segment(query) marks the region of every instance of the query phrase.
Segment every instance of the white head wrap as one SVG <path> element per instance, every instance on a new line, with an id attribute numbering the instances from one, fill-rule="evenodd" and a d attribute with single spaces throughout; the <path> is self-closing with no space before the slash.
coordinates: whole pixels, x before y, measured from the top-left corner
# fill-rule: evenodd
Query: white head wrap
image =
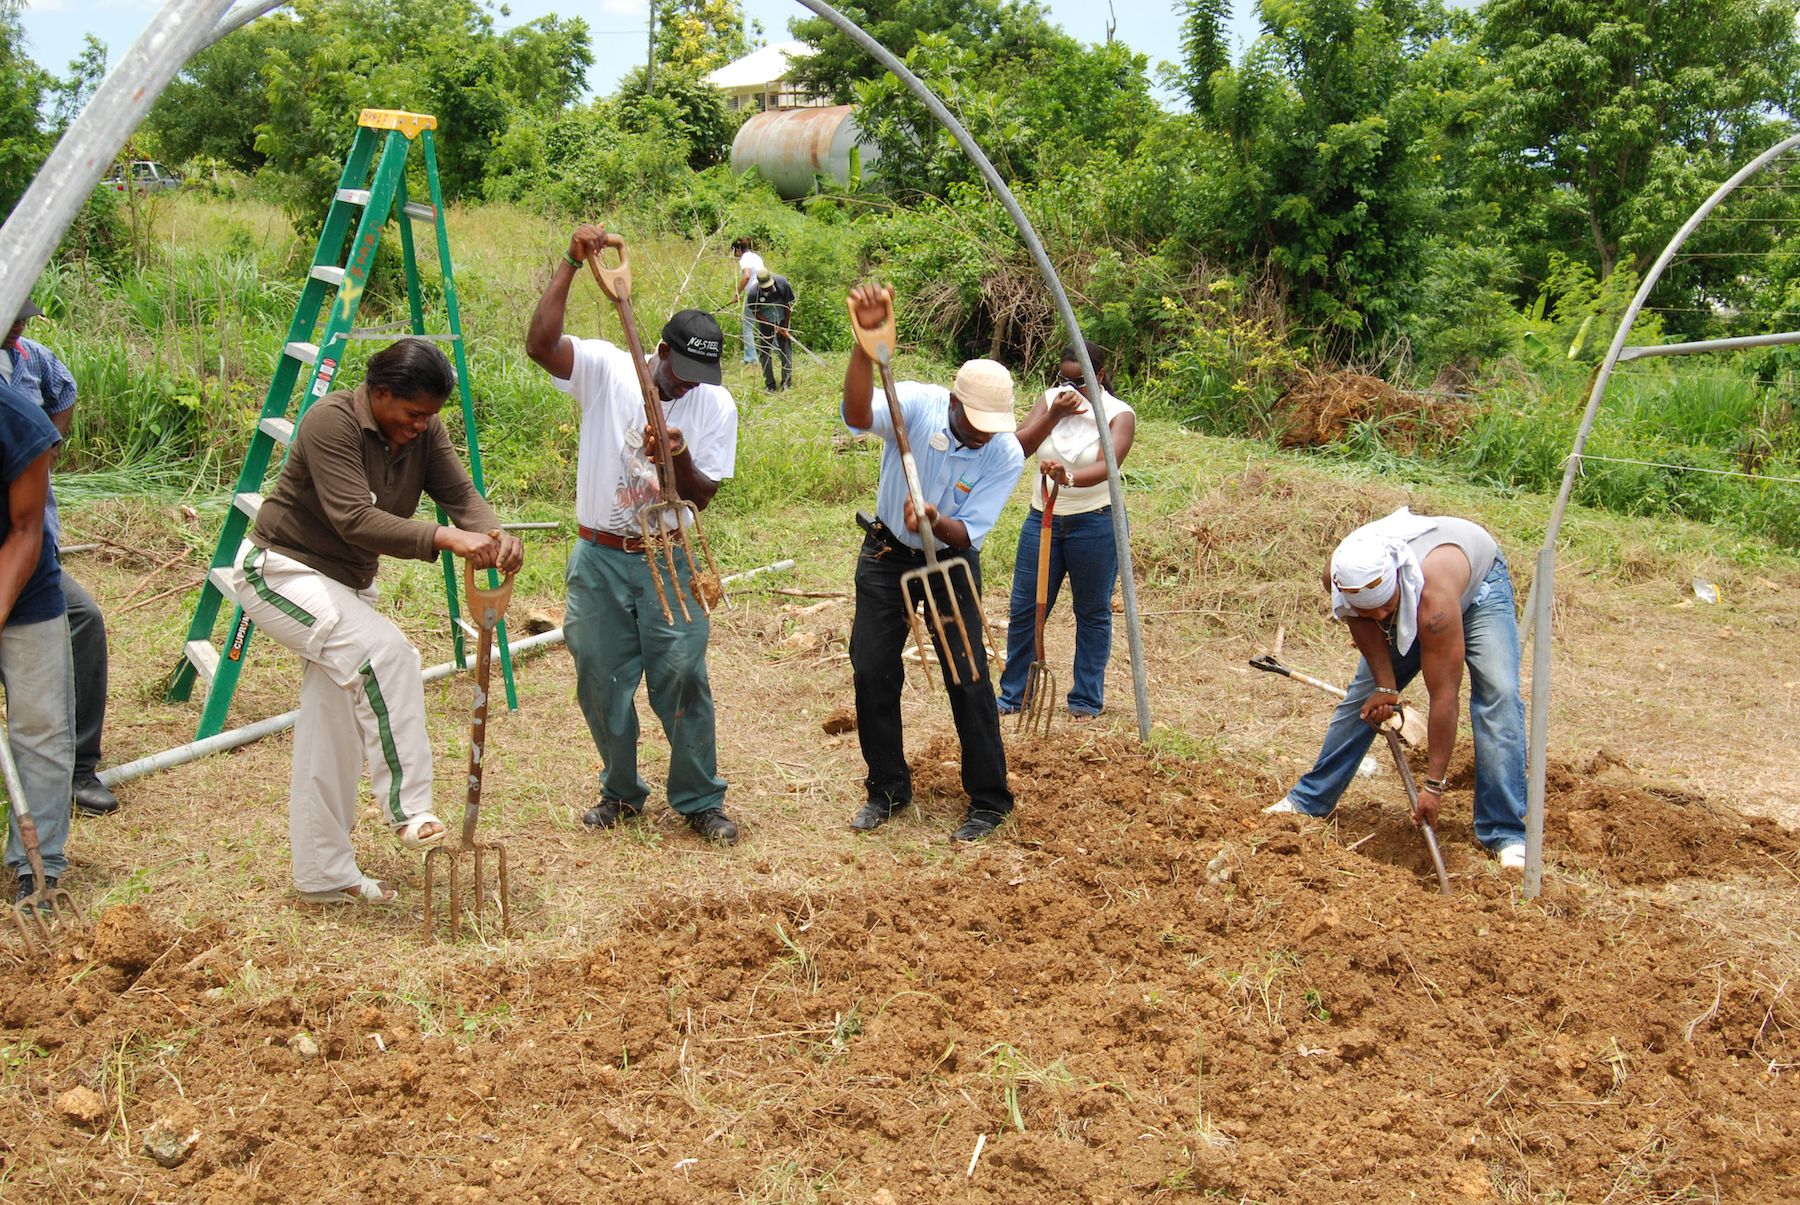
<path id="1" fill-rule="evenodd" d="M 1396 652 L 1406 654 L 1416 639 L 1418 603 L 1423 584 L 1423 572 L 1409 542 L 1437 527 L 1434 518 L 1413 515 L 1405 506 L 1388 516 L 1353 531 L 1338 546 L 1331 557 L 1332 615 L 1343 620 L 1355 616 L 1356 609 L 1369 610 L 1386 604 L 1398 591 L 1399 601 L 1394 614 L 1394 638 Z"/>

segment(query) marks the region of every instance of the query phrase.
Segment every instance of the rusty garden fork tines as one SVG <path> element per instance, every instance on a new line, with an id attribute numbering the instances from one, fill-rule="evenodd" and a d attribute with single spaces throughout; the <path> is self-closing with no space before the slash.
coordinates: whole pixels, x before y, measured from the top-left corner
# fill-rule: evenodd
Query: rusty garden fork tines
<path id="1" fill-rule="evenodd" d="M 647 422 L 655 437 L 661 501 L 641 508 L 638 517 L 648 568 L 665 622 L 673 624 L 676 610 L 684 623 L 692 621 L 688 595 L 705 616 L 723 599 L 722 581 L 703 531 L 698 506 L 680 497 L 661 400 L 648 368 L 631 301 L 632 284 L 627 248 L 621 235 L 607 231 L 603 244 L 617 251 L 620 262 L 614 267 L 605 266 L 599 253 L 586 261 L 599 288 L 615 304 L 644 399 Z M 689 587 L 684 593 L 680 573 L 686 567 Z"/>
<path id="2" fill-rule="evenodd" d="M 60 886 L 50 888 L 43 866 L 37 830 L 10 745 L 9 733 L 0 729 L 0 769 L 37 890 L 14 904 L 13 919 L 26 946 L 35 950 L 54 945 L 57 930 L 84 930 L 88 928 L 87 918 L 70 893 Z"/>
<path id="3" fill-rule="evenodd" d="M 968 562 L 962 558 L 938 559 L 933 535 L 921 521 L 920 535 L 925 565 L 901 574 L 900 583 L 912 634 L 920 650 L 921 664 L 925 663 L 926 637 L 919 613 L 921 608 L 935 635 L 950 682 L 957 685 L 963 681 L 949 632 L 954 630 L 973 681 L 982 673 L 957 596 L 958 570 L 974 607 L 976 624 L 984 624 L 978 586 Z M 854 301 L 848 301 L 851 326 L 858 344 L 878 368 L 914 513 L 924 516 L 926 500 L 901 411 L 891 365 L 896 340 L 891 291 L 887 317 L 877 327 L 864 327 L 858 319 Z"/>
<path id="4" fill-rule="evenodd" d="M 1054 714 L 1057 688 L 1054 674 L 1046 660 L 1044 645 L 1044 631 L 1047 613 L 1048 591 L 1051 557 L 1052 515 L 1061 484 L 1044 475 L 1045 504 L 1042 512 L 1036 583 L 1035 658 L 1030 667 L 1015 729 L 1048 736 Z"/>
<path id="5" fill-rule="evenodd" d="M 467 796 L 460 842 L 455 846 L 434 848 L 426 853 L 424 871 L 424 929 L 427 939 L 434 934 L 433 897 L 437 861 L 446 861 L 449 902 L 448 932 L 452 938 L 460 931 L 465 910 L 478 921 L 486 896 L 486 863 L 490 856 L 495 860 L 502 934 L 510 933 L 510 894 L 506 848 L 503 843 L 477 840 L 485 759 L 485 743 L 492 648 L 496 630 L 509 604 L 513 587 L 513 574 L 506 574 L 500 585 L 486 588 L 479 585 L 476 570 L 465 563 L 465 586 L 470 614 L 477 620 L 479 631 L 472 712 Z M 461 877 L 464 862 L 471 869 L 472 906 L 466 906 Z"/>

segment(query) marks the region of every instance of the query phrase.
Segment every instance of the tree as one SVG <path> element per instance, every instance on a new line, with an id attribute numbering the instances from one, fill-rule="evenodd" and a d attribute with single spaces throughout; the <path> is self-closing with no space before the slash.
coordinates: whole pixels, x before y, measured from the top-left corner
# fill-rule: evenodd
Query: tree
<path id="1" fill-rule="evenodd" d="M 289 61 L 306 61 L 318 41 L 318 27 L 279 11 L 258 20 L 209 47 L 189 61 L 156 101 L 145 121 L 145 130 L 162 158 L 177 165 L 197 156 L 209 156 L 239 171 L 251 174 L 263 166 L 267 157 L 257 146 L 257 128 L 270 120 L 268 85 L 261 68 L 278 53 Z"/>
<path id="2" fill-rule="evenodd" d="M 655 54 L 658 65 L 702 76 L 748 53 L 753 45 L 739 0 L 655 0 Z"/>
<path id="3" fill-rule="evenodd" d="M 707 83 L 693 68 L 672 67 L 656 74 L 652 93 L 645 93 L 645 73 L 641 67 L 631 70 L 622 82 L 615 99 L 619 129 L 636 134 L 659 131 L 684 143 L 683 155 L 696 171 L 726 160 L 736 128 L 719 89 Z"/>
<path id="4" fill-rule="evenodd" d="M 39 115 L 44 91 L 52 81 L 24 52 L 23 31 L 14 12 L 0 7 L 0 212 L 11 213 L 48 150 L 48 139 L 41 126 Z"/>
<path id="5" fill-rule="evenodd" d="M 82 53 L 69 63 L 69 77 L 55 82 L 52 87 L 55 97 L 52 124 L 57 131 L 64 130 L 84 108 L 106 73 L 107 50 L 105 45 L 91 34 L 85 34 Z"/>
<path id="6" fill-rule="evenodd" d="M 924 35 L 936 34 L 978 56 L 984 63 L 1009 63 L 1009 78 L 1016 78 L 1016 67 L 1032 51 L 1068 38 L 1052 25 L 1035 0 L 865 0 L 855 3 L 841 3 L 835 6 L 903 60 Z M 789 79 L 817 95 L 832 97 L 835 103 L 850 103 L 860 82 L 883 76 L 884 69 L 822 17 L 810 17 L 789 22 L 793 36 L 813 47 L 816 53 L 793 62 Z"/>
<path id="7" fill-rule="evenodd" d="M 1493 165 L 1489 185 L 1516 240 L 1533 244 L 1528 258 L 1540 265 L 1553 250 L 1592 262 L 1602 279 L 1623 261 L 1641 273 L 1712 183 L 1788 129 L 1786 119 L 1800 90 L 1800 46 L 1795 39 L 1796 0 L 1695 0 L 1677 5 L 1648 0 L 1491 0 L 1483 9 L 1482 43 L 1497 63 L 1482 146 Z"/>

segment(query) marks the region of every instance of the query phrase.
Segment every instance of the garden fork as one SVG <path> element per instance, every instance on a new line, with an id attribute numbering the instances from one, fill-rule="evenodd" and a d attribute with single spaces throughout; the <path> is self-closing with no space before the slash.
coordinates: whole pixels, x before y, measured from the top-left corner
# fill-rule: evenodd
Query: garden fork
<path id="1" fill-rule="evenodd" d="M 54 943 L 52 919 L 59 928 L 86 929 L 88 924 L 85 916 L 70 893 L 60 886 L 50 887 L 43 867 L 38 834 L 10 745 L 9 733 L 0 729 L 0 767 L 26 855 L 37 889 L 16 903 L 13 910 L 13 918 L 27 947 L 37 949 Z"/>
<path id="2" fill-rule="evenodd" d="M 597 284 L 616 307 L 644 399 L 647 422 L 654 436 L 661 501 L 641 508 L 638 517 L 650 574 L 665 622 L 672 624 L 671 595 L 684 623 L 692 619 L 680 580 L 680 568 L 684 563 L 689 573 L 689 591 L 702 614 L 708 614 L 723 597 L 723 584 L 700 524 L 699 508 L 679 494 L 663 408 L 646 362 L 631 303 L 631 276 L 626 245 L 618 233 L 605 232 L 602 246 L 614 248 L 620 257 L 617 267 L 605 266 L 600 252 L 586 261 Z M 697 543 L 700 554 L 697 559 L 693 548 Z"/>
<path id="3" fill-rule="evenodd" d="M 933 536 L 922 521 L 926 505 L 924 493 L 899 403 L 890 360 L 897 340 L 890 291 L 888 315 L 878 327 L 864 327 L 858 320 L 854 301 L 848 302 L 852 330 L 861 349 L 877 364 L 887 402 L 909 494 L 915 514 L 921 517 L 920 533 L 925 565 L 901 574 L 900 585 L 912 633 L 924 664 L 926 639 L 914 598 L 914 586 L 935 634 L 951 684 L 962 683 L 948 631 L 955 630 L 973 678 L 978 679 L 982 671 L 969 636 L 968 626 L 957 601 L 955 574 L 960 569 L 976 611 L 975 622 L 983 625 L 978 586 L 967 560 L 958 557 L 939 561 Z"/>
<path id="4" fill-rule="evenodd" d="M 486 857 L 491 853 L 496 859 L 502 934 L 510 933 L 510 898 L 506 847 L 498 842 L 479 842 L 476 837 L 481 804 L 492 648 L 496 631 L 510 601 L 514 577 L 509 572 L 497 587 L 479 587 L 475 569 L 465 563 L 465 584 L 469 611 L 477 620 L 479 629 L 469 755 L 468 791 L 460 843 L 456 846 L 433 848 L 425 856 L 424 928 L 427 939 L 433 934 L 434 860 L 448 859 L 449 932 L 453 939 L 460 928 L 464 907 L 459 870 L 464 861 L 471 863 L 473 904 L 466 910 L 478 919 L 484 900 L 484 873 Z"/>
<path id="5" fill-rule="evenodd" d="M 1044 649 L 1044 631 L 1047 609 L 1052 537 L 1052 513 L 1061 485 L 1045 475 L 1043 479 L 1046 500 L 1042 513 L 1036 584 L 1035 647 L 1036 658 L 1029 667 L 1016 728 L 1048 736 L 1055 706 L 1056 683 L 1054 674 L 1047 662 Z"/>

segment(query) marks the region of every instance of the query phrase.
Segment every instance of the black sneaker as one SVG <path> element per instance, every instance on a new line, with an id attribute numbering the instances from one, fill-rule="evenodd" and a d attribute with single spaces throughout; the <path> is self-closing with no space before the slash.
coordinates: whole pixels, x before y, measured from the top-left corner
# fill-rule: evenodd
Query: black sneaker
<path id="1" fill-rule="evenodd" d="M 641 805 L 633 806 L 618 800 L 603 799 L 598 805 L 584 813 L 582 820 L 585 826 L 596 829 L 606 829 L 614 827 L 624 820 L 638 817 L 642 810 Z"/>
<path id="2" fill-rule="evenodd" d="M 100 817 L 112 814 L 120 808 L 120 802 L 112 791 L 100 781 L 94 773 L 88 772 L 75 778 L 73 786 L 73 797 L 76 811 L 85 816 Z"/>
<path id="3" fill-rule="evenodd" d="M 35 876 L 29 873 L 23 873 L 18 876 L 17 889 L 15 899 L 16 904 L 21 904 L 37 890 Z M 59 877 L 45 875 L 46 890 L 54 890 L 58 885 Z M 49 915 L 55 909 L 47 900 L 38 905 L 39 914 Z"/>
<path id="4" fill-rule="evenodd" d="M 997 817 L 987 813 L 970 813 L 962 824 L 952 835 L 951 840 L 955 842 L 970 843 L 982 841 L 994 832 L 1004 817 Z"/>
<path id="5" fill-rule="evenodd" d="M 686 816 L 687 822 L 694 832 L 707 841 L 726 846 L 736 845 L 739 835 L 738 826 L 727 817 L 721 808 L 711 808 Z"/>
<path id="6" fill-rule="evenodd" d="M 885 802 L 870 800 L 853 816 L 849 823 L 853 830 L 864 832 L 874 831 L 891 818 L 893 814 L 906 804 L 902 803 L 891 806 Z"/>

